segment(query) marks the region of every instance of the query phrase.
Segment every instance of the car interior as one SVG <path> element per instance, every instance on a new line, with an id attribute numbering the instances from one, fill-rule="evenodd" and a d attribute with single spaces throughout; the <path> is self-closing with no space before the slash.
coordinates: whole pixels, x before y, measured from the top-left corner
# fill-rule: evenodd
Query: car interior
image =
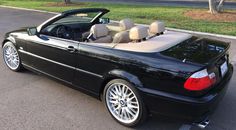
<path id="1" fill-rule="evenodd" d="M 135 26 L 134 22 L 130 19 L 124 19 L 119 22 L 120 23 L 108 23 L 108 21 L 110 21 L 105 19 L 105 23 L 103 18 L 100 18 L 99 21 L 94 21 L 92 20 L 97 18 L 95 17 L 101 13 L 99 12 L 94 12 L 90 13 L 84 13 L 74 14 L 61 19 L 51 24 L 45 28 L 41 31 L 41 34 L 47 35 L 60 38 L 73 40 L 81 42 L 94 43 L 120 43 L 139 42 L 153 37 L 159 35 L 163 34 L 165 30 L 165 26 L 163 22 L 157 21 L 152 23 L 149 28 L 140 26 Z"/>
<path id="2" fill-rule="evenodd" d="M 98 18 L 99 12 L 93 13 L 91 14 L 87 13 L 79 14 L 74 14 L 61 19 L 57 21 L 42 29 L 41 34 L 66 39 L 77 41 L 81 43 L 88 44 L 96 46 L 108 47 L 110 48 L 130 51 L 141 52 L 156 52 L 164 50 L 169 48 L 179 43 L 192 37 L 190 34 L 171 31 L 166 31 L 164 22 L 159 21 L 155 21 L 148 26 L 140 25 L 135 25 L 131 19 L 124 19 L 118 22 L 109 22 L 109 19 L 105 18 Z M 138 44 L 131 44 L 136 43 Z"/>

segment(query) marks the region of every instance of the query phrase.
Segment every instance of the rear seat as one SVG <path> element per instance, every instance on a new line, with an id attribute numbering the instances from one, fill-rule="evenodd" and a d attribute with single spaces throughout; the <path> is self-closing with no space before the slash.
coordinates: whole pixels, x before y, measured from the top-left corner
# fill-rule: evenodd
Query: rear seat
<path id="1" fill-rule="evenodd" d="M 90 34 L 91 34 L 89 40 L 90 42 L 101 43 L 119 43 L 140 42 L 162 34 L 165 32 L 165 26 L 163 22 L 157 21 L 153 22 L 149 27 L 149 28 L 142 26 L 135 26 L 134 28 L 134 22 L 129 19 L 124 19 L 119 22 L 119 26 L 113 26 L 101 24 L 97 24 L 91 27 Z M 112 40 L 112 35 L 108 32 L 112 30 L 113 31 L 121 31 L 114 35 L 113 39 Z"/>
<path id="2" fill-rule="evenodd" d="M 135 26 L 137 27 L 133 27 L 131 30 L 130 28 L 129 37 L 130 38 L 132 42 L 137 43 L 138 42 L 145 41 L 148 36 L 148 31 L 146 27 L 142 26 Z"/>
<path id="3" fill-rule="evenodd" d="M 158 21 L 156 21 L 152 23 L 149 27 L 149 28 L 148 32 L 150 37 L 158 36 L 159 35 L 163 34 L 165 30 L 165 26 L 164 22 Z"/>
<path id="4" fill-rule="evenodd" d="M 139 42 L 144 41 L 146 40 L 154 37 L 157 36 L 164 34 L 165 30 L 165 26 L 164 22 L 158 21 L 154 21 L 156 22 L 151 23 L 149 27 L 150 28 L 148 28 L 144 26 L 138 26 L 131 28 L 129 34 L 129 38 L 130 38 L 132 42 Z"/>
<path id="5" fill-rule="evenodd" d="M 111 26 L 109 25 L 107 26 L 111 32 L 112 31 L 114 33 L 116 34 L 114 35 L 112 43 L 127 43 L 131 41 L 129 37 L 129 31 L 133 26 L 134 28 L 134 22 L 132 20 L 128 19 L 124 19 L 119 22 L 119 26 Z"/>
<path id="6" fill-rule="evenodd" d="M 128 30 L 132 28 L 133 26 L 134 28 L 134 22 L 130 19 L 126 18 L 128 19 L 124 19 L 120 21 L 118 26 L 112 25 L 107 25 L 107 26 L 110 31 L 119 32 Z"/>

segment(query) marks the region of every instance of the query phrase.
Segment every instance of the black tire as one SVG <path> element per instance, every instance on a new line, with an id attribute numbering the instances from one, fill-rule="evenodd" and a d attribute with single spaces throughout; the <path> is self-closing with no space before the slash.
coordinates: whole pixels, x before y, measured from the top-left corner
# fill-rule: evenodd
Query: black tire
<path id="1" fill-rule="evenodd" d="M 23 67 L 21 63 L 21 59 L 19 54 L 14 44 L 13 43 L 8 41 L 9 42 L 4 43 L 3 47 L 2 51 L 3 49 L 3 60 L 5 64 L 9 69 L 13 71 L 18 72 L 24 69 L 23 68 Z M 8 48 L 6 47 L 10 47 L 14 48 L 14 51 L 15 49 L 17 56 L 18 54 L 19 62 L 16 66 L 17 67 L 12 68 L 14 67 L 10 67 L 10 65 L 6 62 L 5 53 L 6 53 L 5 48 Z"/>
<path id="2" fill-rule="evenodd" d="M 103 96 L 103 100 L 104 104 L 112 117 L 119 123 L 125 126 L 129 127 L 133 127 L 137 126 L 141 124 L 146 120 L 147 116 L 147 110 L 145 105 L 139 93 L 134 86 L 125 80 L 121 79 L 114 79 L 107 83 L 107 84 L 104 89 Z M 138 115 L 136 119 L 132 122 L 128 123 L 123 122 L 117 119 L 116 118 L 112 113 L 108 106 L 107 97 L 107 93 L 109 89 L 113 84 L 116 84 L 119 83 L 126 85 L 134 94 L 136 96 L 139 103 L 139 114 L 136 115 Z M 127 111 L 126 113 L 128 113 Z"/>

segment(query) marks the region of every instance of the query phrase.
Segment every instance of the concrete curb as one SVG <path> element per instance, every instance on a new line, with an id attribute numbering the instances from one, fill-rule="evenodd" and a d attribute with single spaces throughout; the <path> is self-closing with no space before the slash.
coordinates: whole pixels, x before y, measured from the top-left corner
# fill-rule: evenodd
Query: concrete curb
<path id="1" fill-rule="evenodd" d="M 236 36 L 225 35 L 217 34 L 202 32 L 193 31 L 180 29 L 171 28 L 167 28 L 167 30 L 182 32 L 189 33 L 197 35 L 211 36 L 219 38 L 223 38 L 236 40 Z M 0 7 L 7 8 L 17 9 L 22 10 L 31 11 L 43 13 L 59 14 L 60 13 L 47 11 L 32 9 L 22 8 L 18 7 L 8 6 L 0 5 Z M 136 24 L 139 25 L 146 26 L 148 25 L 142 24 Z M 112 22 L 119 22 L 117 21 L 113 21 L 112 19 Z"/>
<path id="2" fill-rule="evenodd" d="M 195 31 L 187 30 L 180 29 L 170 28 L 167 27 L 166 29 L 171 31 L 175 31 L 180 32 L 189 33 L 197 35 L 211 36 L 219 38 L 223 38 L 228 39 L 236 40 L 236 36 L 226 35 L 216 34 L 203 32 L 199 32 Z M 149 25 L 143 24 L 136 24 L 139 25 L 143 26 L 147 26 Z M 116 20 L 115 22 L 117 22 Z"/>
<path id="3" fill-rule="evenodd" d="M 32 9 L 30 9 L 18 7 L 8 6 L 0 5 L 0 7 L 7 8 L 9 8 L 21 10 L 31 11 L 43 13 L 49 13 L 54 14 L 58 14 L 60 13 L 47 11 Z"/>
<path id="4" fill-rule="evenodd" d="M 236 40 L 236 36 L 225 35 L 217 34 L 202 32 L 193 31 L 187 30 L 177 29 L 171 28 L 167 28 L 167 30 L 176 31 L 188 33 L 194 34 L 198 35 L 211 36 L 219 38 L 223 38 Z"/>

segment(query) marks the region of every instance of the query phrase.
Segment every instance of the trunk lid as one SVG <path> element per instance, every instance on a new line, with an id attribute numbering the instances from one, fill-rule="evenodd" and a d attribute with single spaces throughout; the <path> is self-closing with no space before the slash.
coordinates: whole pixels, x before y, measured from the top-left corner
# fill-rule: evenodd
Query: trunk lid
<path id="1" fill-rule="evenodd" d="M 216 61 L 224 55 L 226 54 L 229 48 L 229 43 L 203 38 L 202 38 L 193 37 L 189 39 L 184 41 L 181 43 L 162 52 L 160 53 L 163 55 L 174 58 L 180 60 L 184 62 L 188 62 L 195 63 L 203 65 L 207 65 L 211 64 Z"/>
<path id="2" fill-rule="evenodd" d="M 162 55 L 179 60 L 183 62 L 188 63 L 198 64 L 202 66 L 200 70 L 207 69 L 208 74 L 215 73 L 216 77 L 216 83 L 210 87 L 201 91 L 196 91 L 193 95 L 197 96 L 201 96 L 207 93 L 211 90 L 215 88 L 214 86 L 217 86 L 223 79 L 228 72 L 229 68 L 229 56 L 228 52 L 230 45 L 230 44 L 225 42 L 214 40 L 203 38 L 202 38 L 193 37 L 185 41 L 162 52 L 161 51 L 161 55 Z M 196 72 L 196 71 L 192 73 L 192 74 Z"/>

